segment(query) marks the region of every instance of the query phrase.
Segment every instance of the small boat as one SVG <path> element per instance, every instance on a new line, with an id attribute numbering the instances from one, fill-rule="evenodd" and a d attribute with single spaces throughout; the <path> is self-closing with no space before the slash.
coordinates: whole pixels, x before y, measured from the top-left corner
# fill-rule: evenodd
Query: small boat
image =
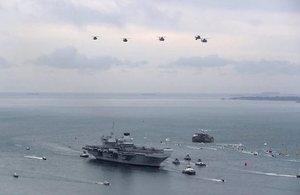
<path id="1" fill-rule="evenodd" d="M 30 150 L 30 147 L 28 146 L 27 145 L 26 150 Z"/>
<path id="2" fill-rule="evenodd" d="M 43 160 L 47 160 L 47 159 L 44 155 L 42 158 Z"/>
<path id="3" fill-rule="evenodd" d="M 295 176 L 298 178 L 300 178 L 300 173 L 297 175 Z"/>
<path id="4" fill-rule="evenodd" d="M 180 162 L 177 157 L 176 159 L 172 161 L 173 164 L 178 165 L 180 164 Z"/>
<path id="5" fill-rule="evenodd" d="M 185 160 L 190 161 L 191 159 L 190 155 L 188 154 L 187 154 L 184 159 Z"/>
<path id="6" fill-rule="evenodd" d="M 106 186 L 109 186 L 110 184 L 110 182 L 106 181 L 105 181 L 102 183 Z"/>
<path id="7" fill-rule="evenodd" d="M 190 165 L 186 165 L 188 166 L 181 172 L 184 174 L 191 175 L 195 175 L 196 173 L 196 172 Z"/>
<path id="8" fill-rule="evenodd" d="M 79 157 L 87 158 L 90 156 L 85 152 L 87 151 L 83 151 L 83 153 L 79 155 L 81 156 Z"/>
<path id="9" fill-rule="evenodd" d="M 13 177 L 18 178 L 19 176 L 16 172 L 15 174 L 14 172 Z"/>
<path id="10" fill-rule="evenodd" d="M 198 160 L 195 164 L 195 165 L 203 167 L 204 166 L 205 166 L 207 165 L 200 160 L 202 159 L 198 159 Z"/>
<path id="11" fill-rule="evenodd" d="M 258 154 L 258 152 L 256 151 L 252 153 L 254 154 L 253 155 L 257 156 Z"/>

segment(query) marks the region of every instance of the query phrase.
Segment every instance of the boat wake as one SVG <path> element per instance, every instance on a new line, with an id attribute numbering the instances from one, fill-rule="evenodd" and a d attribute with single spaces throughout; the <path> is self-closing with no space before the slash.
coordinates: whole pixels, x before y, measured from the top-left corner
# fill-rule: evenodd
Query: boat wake
<path id="1" fill-rule="evenodd" d="M 187 148 L 192 149 L 198 149 L 196 150 L 200 149 L 201 149 L 201 148 L 193 146 L 186 146 Z"/>
<path id="2" fill-rule="evenodd" d="M 208 181 L 213 182 L 225 182 L 225 180 L 224 179 L 214 178 L 200 177 L 196 175 L 196 176 L 189 177 L 192 179 L 195 179 Z M 170 164 L 167 165 L 162 168 L 167 171 L 179 174 L 182 174 L 182 171 L 175 167 Z M 179 165 L 178 167 L 182 168 L 183 167 Z M 188 164 L 184 162 L 183 164 Z"/>
<path id="3" fill-rule="evenodd" d="M 43 145 L 47 147 L 47 149 L 54 152 L 58 154 L 67 155 L 77 155 L 83 151 L 79 150 L 69 147 L 71 146 L 62 145 L 55 143 L 44 143 Z"/>
<path id="4" fill-rule="evenodd" d="M 202 147 L 190 146 L 186 146 L 187 148 L 192 149 L 197 149 L 195 150 L 203 149 L 214 150 L 218 150 L 216 148 L 208 147 Z"/>
<path id="5" fill-rule="evenodd" d="M 295 175 L 282 174 L 272 173 L 267 172 L 255 171 L 245 171 L 247 172 L 255 174 L 270 176 L 283 177 L 291 178 L 295 178 L 297 176 Z"/>
<path id="6" fill-rule="evenodd" d="M 219 182 L 223 182 L 226 181 L 222 179 L 208 178 L 201 178 L 201 179 L 210 181 Z"/>
<path id="7" fill-rule="evenodd" d="M 289 159 L 284 161 L 293 162 L 300 163 L 300 160 L 294 159 Z"/>
<path id="8" fill-rule="evenodd" d="M 241 150 L 241 153 L 246 154 L 254 155 L 254 152 L 248 151 L 243 150 L 242 152 Z"/>
<path id="9" fill-rule="evenodd" d="M 43 157 L 35 156 L 26 155 L 23 157 L 33 159 L 43 160 Z"/>
<path id="10" fill-rule="evenodd" d="M 42 173 L 38 173 L 41 175 L 36 175 L 26 174 L 26 172 L 22 171 L 24 173 L 20 175 L 21 178 L 34 179 L 42 180 L 57 181 L 61 182 L 76 183 L 90 184 L 101 185 L 105 185 L 109 184 L 110 186 L 110 183 L 106 181 L 96 181 L 80 179 L 71 178 L 55 175 L 51 175 Z"/>

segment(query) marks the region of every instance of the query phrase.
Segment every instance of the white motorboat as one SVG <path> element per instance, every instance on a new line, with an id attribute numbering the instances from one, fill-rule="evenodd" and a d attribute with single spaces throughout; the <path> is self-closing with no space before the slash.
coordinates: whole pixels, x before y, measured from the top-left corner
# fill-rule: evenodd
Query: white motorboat
<path id="1" fill-rule="evenodd" d="M 196 172 L 190 165 L 186 165 L 188 166 L 182 171 L 183 174 L 194 175 L 196 174 Z"/>
<path id="2" fill-rule="evenodd" d="M 198 159 L 198 160 L 195 164 L 196 166 L 200 166 L 203 167 L 207 165 L 200 160 L 202 159 Z"/>
<path id="3" fill-rule="evenodd" d="M 180 164 L 180 162 L 177 157 L 176 159 L 172 161 L 173 164 L 178 165 Z"/>
<path id="4" fill-rule="evenodd" d="M 80 154 L 80 157 L 87 158 L 89 157 L 89 154 L 85 151 L 84 150 L 82 154 Z"/>
<path id="5" fill-rule="evenodd" d="M 184 159 L 185 160 L 190 161 L 191 159 L 190 155 L 188 154 L 187 154 Z"/>

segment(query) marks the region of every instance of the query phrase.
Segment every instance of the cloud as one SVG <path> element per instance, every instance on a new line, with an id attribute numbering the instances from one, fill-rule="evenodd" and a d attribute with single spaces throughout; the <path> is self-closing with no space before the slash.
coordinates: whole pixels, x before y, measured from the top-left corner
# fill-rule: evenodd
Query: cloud
<path id="1" fill-rule="evenodd" d="M 71 23 L 79 25 L 90 24 L 95 23 L 104 24 L 108 24 L 121 25 L 123 21 L 122 20 L 121 13 L 115 13 L 96 10 L 98 9 L 93 9 L 87 6 L 81 5 L 77 5 L 69 1 L 65 0 L 45 0 L 43 1 L 35 1 L 36 5 L 43 11 L 39 13 L 39 17 L 43 20 L 47 20 L 48 22 L 65 23 Z"/>
<path id="2" fill-rule="evenodd" d="M 226 59 L 225 58 L 221 58 L 217 55 L 210 55 L 205 57 L 193 56 L 195 57 L 180 58 L 173 62 L 169 64 L 169 67 L 194 68 L 199 69 L 206 68 L 210 68 L 226 66 L 234 61 Z"/>
<path id="3" fill-rule="evenodd" d="M 262 59 L 258 61 L 250 60 L 245 60 L 241 61 L 237 60 L 223 58 L 216 55 L 209 55 L 211 56 L 201 57 L 197 56 L 185 58 L 179 58 L 163 68 L 180 68 L 180 69 L 184 68 L 189 69 L 189 68 L 201 70 L 203 69 L 223 67 L 232 66 L 234 70 L 238 73 L 248 75 L 253 75 L 257 74 L 266 75 L 300 75 L 300 65 L 294 64 L 288 61 L 280 60 L 270 60 Z"/>
<path id="4" fill-rule="evenodd" d="M 10 66 L 7 60 L 1 57 L 0 58 L 0 68 L 6 68 L 10 67 Z"/>
<path id="5" fill-rule="evenodd" d="M 300 73 L 300 65 L 297 65 L 287 61 L 275 60 L 268 60 L 262 59 L 259 61 L 241 61 L 236 63 L 235 68 L 236 71 L 243 74 L 257 74 L 278 75 L 283 74 L 288 75 L 299 75 Z"/>
<path id="6" fill-rule="evenodd" d="M 145 61 L 140 61 L 134 62 L 127 60 L 122 60 L 115 57 L 107 56 L 102 56 L 88 57 L 83 54 L 79 53 L 76 48 L 72 47 L 66 47 L 64 48 L 60 48 L 49 54 L 40 56 L 33 62 L 36 64 L 45 65 L 51 67 L 63 69 L 75 69 L 98 70 L 107 70 L 113 67 L 135 67 L 146 64 L 148 63 Z"/>
<path id="7" fill-rule="evenodd" d="M 149 26 L 155 28 L 170 28 L 175 29 L 180 17 L 180 14 L 178 10 L 170 9 L 165 5 L 163 9 L 160 2 L 155 3 L 146 1 L 134 0 L 130 1 L 124 0 L 98 1 L 88 0 L 84 1 L 64 0 L 29 0 L 23 3 L 17 0 L 11 0 L 11 3 L 1 3 L 0 1 L 0 9 L 2 4 L 5 8 L 5 9 L 11 13 L 9 16 L 16 15 L 24 22 L 44 23 L 49 24 L 49 23 L 60 24 L 72 24 L 77 26 L 98 25 L 108 25 L 115 26 L 120 28 L 132 25 Z"/>
<path id="8" fill-rule="evenodd" d="M 255 10 L 283 12 L 299 12 L 300 6 L 299 0 L 273 0 L 270 4 L 270 0 L 253 0 L 249 1 L 231 0 L 222 1 L 214 0 L 190 0 L 186 1 L 178 0 L 164 0 L 166 1 L 154 0 L 160 3 L 164 3 L 168 4 L 173 3 L 171 4 L 177 3 L 180 5 L 184 5 L 189 4 L 193 6 L 204 8 L 219 8 L 231 10 Z"/>

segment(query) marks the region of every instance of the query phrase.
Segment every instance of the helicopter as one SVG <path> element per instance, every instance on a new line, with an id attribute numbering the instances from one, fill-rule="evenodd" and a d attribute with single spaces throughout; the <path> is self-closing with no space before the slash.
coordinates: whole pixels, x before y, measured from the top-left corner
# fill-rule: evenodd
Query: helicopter
<path id="1" fill-rule="evenodd" d="M 93 40 L 97 40 L 99 36 L 93 36 L 93 38 L 92 36 Z"/>
<path id="2" fill-rule="evenodd" d="M 201 41 L 201 39 L 200 35 L 196 35 L 195 37 L 195 41 L 196 40 L 200 39 Z"/>
<path id="3" fill-rule="evenodd" d="M 208 42 L 207 39 L 208 38 L 203 38 L 202 37 L 201 42 L 205 43 Z"/>
<path id="4" fill-rule="evenodd" d="M 208 42 L 207 39 L 209 38 L 201 38 L 201 36 L 200 35 L 196 35 L 195 38 L 195 40 L 199 40 L 200 38 L 200 41 L 204 43 Z"/>
<path id="5" fill-rule="evenodd" d="M 158 39 L 160 41 L 165 41 L 165 37 L 163 36 L 159 36 Z"/>
<path id="6" fill-rule="evenodd" d="M 124 42 L 128 42 L 128 39 L 130 38 L 123 38 L 122 41 Z"/>

